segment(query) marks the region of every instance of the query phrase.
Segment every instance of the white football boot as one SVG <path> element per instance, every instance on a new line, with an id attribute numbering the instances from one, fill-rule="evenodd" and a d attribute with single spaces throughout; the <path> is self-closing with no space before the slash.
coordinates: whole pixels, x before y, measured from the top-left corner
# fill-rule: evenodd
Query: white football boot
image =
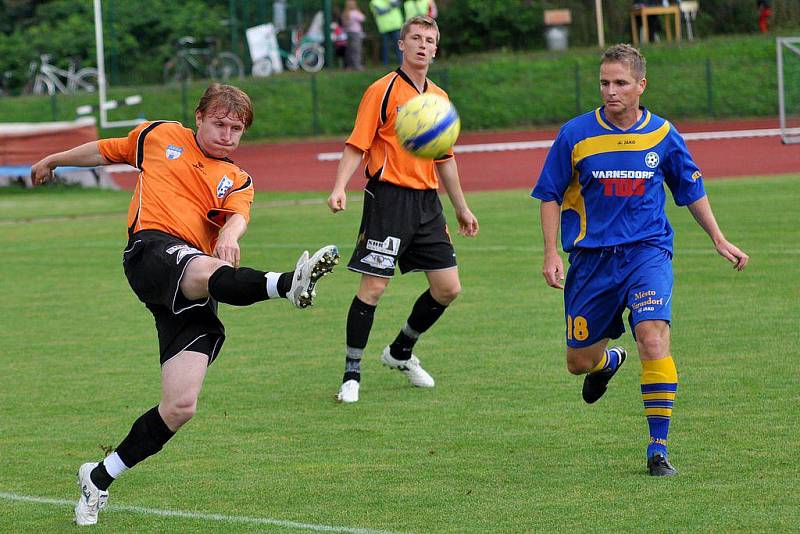
<path id="1" fill-rule="evenodd" d="M 341 386 L 339 391 L 336 396 L 336 401 L 343 403 L 356 403 L 359 399 L 359 393 L 360 383 L 356 380 L 346 380 Z"/>
<path id="2" fill-rule="evenodd" d="M 77 474 L 81 495 L 75 507 L 75 523 L 80 526 L 93 525 L 97 523 L 99 511 L 106 507 L 107 502 L 109 495 L 108 491 L 104 491 L 97 488 L 91 480 L 90 473 L 98 464 L 97 462 L 91 462 L 81 465 Z"/>
<path id="3" fill-rule="evenodd" d="M 317 282 L 321 277 L 331 272 L 339 260 L 338 248 L 332 244 L 318 250 L 314 255 L 309 258 L 308 251 L 304 251 L 297 262 L 291 287 L 287 297 L 297 308 L 304 308 L 313 305 L 313 300 L 316 295 L 314 289 Z"/>
<path id="4" fill-rule="evenodd" d="M 404 373 L 413 386 L 425 388 L 432 388 L 435 384 L 434 379 L 421 367 L 419 359 L 413 353 L 409 360 L 397 360 L 391 355 L 389 345 L 383 351 L 381 358 L 381 362 L 386 366 L 400 371 Z"/>

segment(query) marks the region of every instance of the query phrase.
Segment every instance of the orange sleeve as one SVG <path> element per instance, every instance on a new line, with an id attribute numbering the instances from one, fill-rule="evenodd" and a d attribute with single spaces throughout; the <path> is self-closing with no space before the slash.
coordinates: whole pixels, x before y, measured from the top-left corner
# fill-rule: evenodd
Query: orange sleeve
<path id="1" fill-rule="evenodd" d="M 252 178 L 244 172 L 239 172 L 231 190 L 226 197 L 222 207 L 209 211 L 208 215 L 208 219 L 215 224 L 219 226 L 223 226 L 228 216 L 235 213 L 243 216 L 248 224 L 250 220 L 250 208 L 254 198 L 254 186 Z"/>
<path id="2" fill-rule="evenodd" d="M 136 167 L 136 152 L 138 139 L 141 133 L 152 122 L 146 122 L 139 125 L 130 132 L 127 137 L 119 138 L 111 138 L 98 140 L 98 147 L 101 154 L 105 159 L 113 163 L 126 163 Z"/>
<path id="3" fill-rule="evenodd" d="M 363 151 L 367 151 L 371 146 L 374 138 L 380 126 L 380 110 L 383 94 L 386 88 L 383 84 L 374 84 L 365 91 L 358 109 L 354 127 L 352 133 L 345 143 L 355 147 Z"/>

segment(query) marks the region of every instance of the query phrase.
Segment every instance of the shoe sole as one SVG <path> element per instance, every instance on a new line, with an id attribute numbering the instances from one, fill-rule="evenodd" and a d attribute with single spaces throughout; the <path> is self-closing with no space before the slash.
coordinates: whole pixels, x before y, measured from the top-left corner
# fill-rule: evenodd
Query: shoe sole
<path id="1" fill-rule="evenodd" d="M 324 252 L 313 266 L 310 274 L 308 286 L 298 299 L 300 308 L 305 308 L 313 305 L 313 300 L 316 295 L 314 291 L 316 284 L 321 278 L 330 273 L 339 262 L 340 255 L 337 247 L 333 246 Z"/>

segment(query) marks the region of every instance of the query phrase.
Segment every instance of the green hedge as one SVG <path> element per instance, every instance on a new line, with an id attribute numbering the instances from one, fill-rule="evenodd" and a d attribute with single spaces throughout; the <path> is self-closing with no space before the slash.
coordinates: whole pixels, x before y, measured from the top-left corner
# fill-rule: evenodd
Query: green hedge
<path id="1" fill-rule="evenodd" d="M 558 55 L 543 53 L 493 53 L 439 62 L 433 66 L 429 77 L 447 89 L 460 112 L 465 131 L 558 124 L 581 112 L 600 104 L 597 80 L 599 52 L 595 49 L 581 49 Z M 673 119 L 702 117 L 775 116 L 777 112 L 775 45 L 771 38 L 754 36 L 714 39 L 679 48 L 653 45 L 644 50 L 648 60 L 648 86 L 642 101 L 657 113 Z M 343 136 L 350 131 L 361 95 L 366 87 L 386 71 L 380 69 L 360 73 L 335 71 L 321 73 L 313 77 L 304 73 L 287 73 L 264 79 L 246 79 L 239 85 L 249 93 L 255 104 L 256 119 L 247 137 L 251 140 L 302 137 L 313 135 Z M 111 99 L 141 93 L 144 101 L 139 111 L 147 118 L 184 120 L 192 116 L 193 108 L 208 82 L 195 82 L 187 87 L 185 112 L 179 86 L 154 86 L 115 88 L 110 93 Z M 97 102 L 95 95 L 57 97 L 55 115 L 50 97 L 30 97 L 0 98 L 0 114 L 4 121 L 72 120 L 77 105 Z M 800 59 L 795 58 L 788 72 L 789 103 L 800 108 L 800 97 L 794 88 L 800 87 Z M 135 107 L 111 111 L 111 121 L 136 116 Z M 118 130 L 101 132 L 105 136 L 125 133 Z"/>

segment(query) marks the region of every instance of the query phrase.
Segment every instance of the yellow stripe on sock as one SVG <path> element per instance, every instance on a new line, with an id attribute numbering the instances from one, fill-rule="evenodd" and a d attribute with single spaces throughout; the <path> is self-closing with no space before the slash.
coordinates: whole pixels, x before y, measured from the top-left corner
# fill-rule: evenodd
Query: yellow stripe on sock
<path id="1" fill-rule="evenodd" d="M 672 408 L 645 408 L 645 416 L 662 416 L 671 417 L 672 412 Z"/>
<path id="2" fill-rule="evenodd" d="M 646 393 L 642 394 L 643 401 L 658 400 L 674 400 L 676 395 L 675 393 L 667 392 L 658 392 L 654 393 Z"/>
<path id="3" fill-rule="evenodd" d="M 589 371 L 589 373 L 593 373 L 602 370 L 605 366 L 608 360 L 608 353 L 604 352 L 598 364 Z"/>

